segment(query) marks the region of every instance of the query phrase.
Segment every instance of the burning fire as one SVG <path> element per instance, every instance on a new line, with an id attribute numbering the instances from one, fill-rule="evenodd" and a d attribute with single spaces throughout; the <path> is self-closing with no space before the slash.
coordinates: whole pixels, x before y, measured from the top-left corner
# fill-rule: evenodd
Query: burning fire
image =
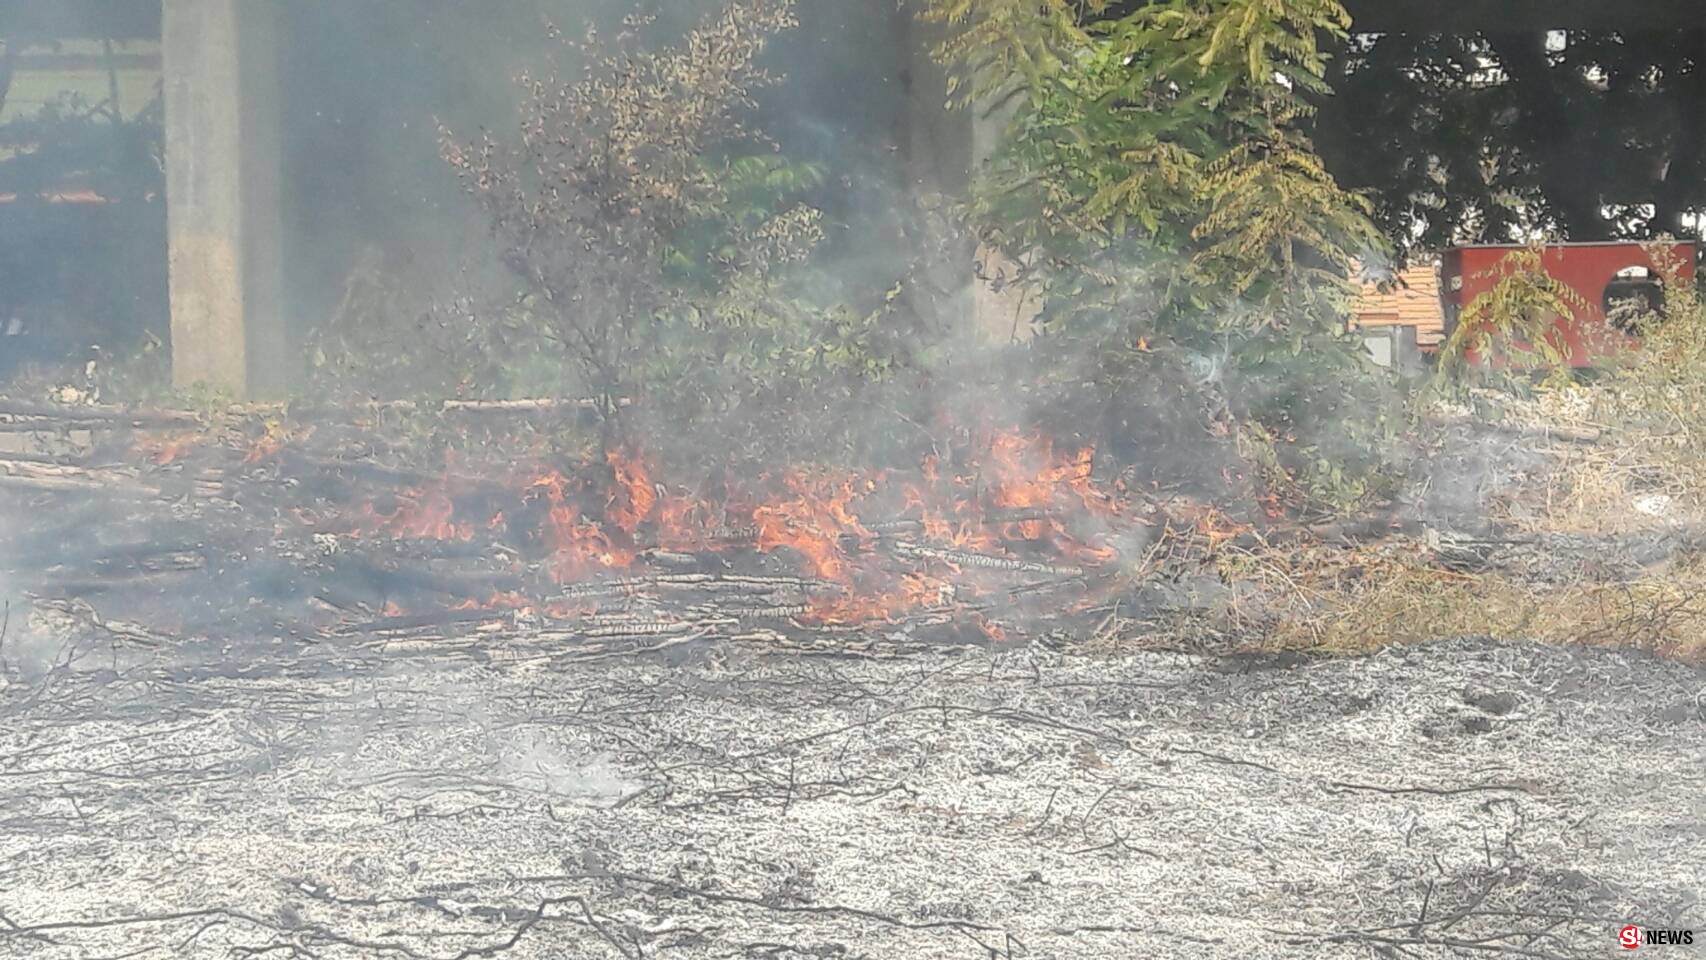
<path id="1" fill-rule="evenodd" d="M 140 441 L 134 448 L 136 453 L 144 457 L 155 466 L 169 465 L 194 448 L 200 441 L 198 437 L 187 434 Z"/>
<path id="2" fill-rule="evenodd" d="M 374 514 L 380 530 L 398 539 L 429 539 L 467 542 L 474 539 L 475 533 L 473 526 L 454 522 L 455 504 L 445 488 L 406 491 L 398 497 L 399 504 L 395 511 L 387 515 Z"/>
<path id="3" fill-rule="evenodd" d="M 1250 524 L 1237 523 L 1218 510 L 1211 507 L 1201 511 L 1195 519 L 1196 531 L 1207 540 L 1211 548 L 1217 548 L 1222 544 L 1236 539 L 1255 530 Z"/>
<path id="4" fill-rule="evenodd" d="M 610 502 L 606 506 L 605 513 L 613 525 L 631 535 L 635 533 L 657 505 L 659 499 L 656 488 L 642 462 L 619 451 L 612 451 L 607 458 L 614 475 L 614 488 Z"/>
<path id="5" fill-rule="evenodd" d="M 848 541 L 867 544 L 873 537 L 851 510 L 851 501 L 862 492 L 870 492 L 870 482 L 856 477 L 814 476 L 804 471 L 792 470 L 784 476 L 784 484 L 793 496 L 788 499 L 756 508 L 753 518 L 757 527 L 757 547 L 762 552 L 770 552 L 784 547 L 791 548 L 803 556 L 813 575 L 828 582 L 845 583 L 849 576 Z"/>
<path id="6" fill-rule="evenodd" d="M 611 451 L 598 470 L 541 470 L 517 482 L 513 502 L 460 513 L 450 482 L 402 493 L 394 509 L 367 508 L 364 526 L 370 534 L 467 542 L 498 533 L 532 537 L 543 554 L 543 567 L 557 583 L 569 584 L 646 566 L 655 552 L 747 552 L 784 559 L 821 586 L 802 619 L 826 624 L 880 621 L 948 604 L 959 590 L 978 588 L 962 576 L 953 585 L 930 570 L 1033 569 L 1039 561 L 1097 566 L 1118 556 L 1104 541 L 1123 511 L 1122 498 L 1099 487 L 1093 477 L 1094 451 L 1087 447 L 1060 452 L 1044 437 L 1000 432 L 950 472 L 933 456 L 911 475 L 798 467 L 756 480 L 720 498 L 699 497 L 657 482 L 648 461 L 633 451 Z M 524 598 L 512 595 L 493 598 L 493 609 L 533 608 Z M 912 552 L 878 549 L 897 539 L 917 545 Z M 547 614 L 575 612 L 572 605 L 541 604 Z"/>
<path id="7" fill-rule="evenodd" d="M 1099 519 L 1105 523 L 1120 512 L 1115 498 L 1095 488 L 1092 479 L 1094 450 L 1083 447 L 1066 456 L 1057 456 L 1049 440 L 1009 433 L 995 436 L 989 446 L 989 455 L 974 475 L 951 478 L 945 491 L 936 461 L 926 461 L 922 472 L 926 485 L 908 490 L 909 509 L 917 510 L 927 540 L 965 550 L 1004 552 L 1009 543 L 1023 543 L 1052 548 L 1068 559 L 1101 563 L 1114 559 L 1115 551 L 1095 546 L 1068 529 L 1069 518 L 1085 529 Z"/>
<path id="8" fill-rule="evenodd" d="M 547 507 L 547 542 L 552 550 L 551 570 L 558 583 L 569 582 L 601 570 L 628 568 L 635 562 L 635 552 L 630 545 L 619 544 L 597 523 L 584 519 L 570 492 L 570 483 L 561 473 L 551 472 L 534 480 L 527 488 L 526 499 L 542 499 Z"/>

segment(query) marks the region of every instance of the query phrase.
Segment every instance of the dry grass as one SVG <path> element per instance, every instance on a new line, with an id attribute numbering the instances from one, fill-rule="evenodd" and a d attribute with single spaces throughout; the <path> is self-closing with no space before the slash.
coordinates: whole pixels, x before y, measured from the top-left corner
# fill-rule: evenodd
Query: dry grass
<path id="1" fill-rule="evenodd" d="M 1254 578 L 1273 601 L 1266 618 L 1268 643 L 1280 648 L 1359 654 L 1384 646 L 1475 635 L 1511 640 L 1628 647 L 1706 663 L 1706 559 L 1686 549 L 1654 567 L 1561 574 L 1566 564 L 1551 562 L 1543 547 L 1533 551 L 1543 574 L 1533 579 L 1500 564 L 1473 573 L 1451 568 L 1427 542 L 1411 541 L 1355 549 L 1319 548 L 1245 555 L 1232 573 Z M 1537 471 L 1508 477 L 1487 507 L 1487 519 L 1511 538 L 1586 535 L 1606 542 L 1606 551 L 1667 535 L 1679 543 L 1696 542 L 1706 527 L 1706 295 L 1672 275 L 1669 316 L 1648 326 L 1643 348 L 1623 366 L 1589 383 L 1548 386 L 1526 397 L 1470 395 L 1471 418 L 1493 417 L 1546 465 Z"/>
<path id="2" fill-rule="evenodd" d="M 1275 648 L 1347 654 L 1366 653 L 1388 645 L 1420 643 L 1465 636 L 1635 648 L 1683 660 L 1706 661 L 1706 560 L 1691 558 L 1654 573 L 1626 582 L 1575 582 L 1558 585 L 1526 583 L 1503 573 L 1463 573 L 1440 567 L 1424 549 L 1388 547 L 1255 560 L 1252 570 L 1283 599 L 1267 633 L 1267 643 Z"/>
<path id="3" fill-rule="evenodd" d="M 1670 457 L 1643 444 L 1624 442 L 1566 450 L 1526 498 L 1501 518 L 1515 529 L 1527 531 L 1629 534 L 1665 527 L 1706 526 L 1706 489 L 1675 469 Z"/>

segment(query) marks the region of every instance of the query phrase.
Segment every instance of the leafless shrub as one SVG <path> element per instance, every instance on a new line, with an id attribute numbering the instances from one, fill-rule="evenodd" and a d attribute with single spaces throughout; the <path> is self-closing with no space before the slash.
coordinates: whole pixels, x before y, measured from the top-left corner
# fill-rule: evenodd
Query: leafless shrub
<path id="1" fill-rule="evenodd" d="M 647 50 L 641 42 L 650 22 L 630 17 L 614 42 L 591 30 L 579 41 L 552 30 L 563 55 L 543 76 L 523 75 L 520 125 L 511 135 L 465 142 L 441 128 L 442 155 L 489 218 L 505 264 L 526 284 L 539 329 L 582 369 L 591 390 L 608 399 L 639 387 L 639 368 L 663 352 L 693 349 L 722 323 L 739 321 L 734 304 L 760 297 L 778 267 L 804 259 L 820 237 L 818 211 L 797 202 L 744 205 L 732 186 L 765 171 L 763 151 L 775 149 L 748 121 L 757 91 L 774 82 L 758 61 L 771 37 L 796 25 L 791 0 L 735 0 L 668 47 Z M 578 76 L 564 68 L 570 58 L 579 59 Z M 768 168 L 786 180 L 786 169 Z"/>

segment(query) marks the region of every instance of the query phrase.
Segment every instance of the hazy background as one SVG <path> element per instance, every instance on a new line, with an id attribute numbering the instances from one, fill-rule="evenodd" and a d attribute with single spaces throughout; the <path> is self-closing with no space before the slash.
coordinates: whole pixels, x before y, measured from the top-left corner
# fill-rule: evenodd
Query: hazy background
<path id="1" fill-rule="evenodd" d="M 489 296 L 516 285 L 496 265 L 483 218 L 439 157 L 438 122 L 469 139 L 490 128 L 501 140 L 516 128 L 520 72 L 542 73 L 566 48 L 546 37 L 547 22 L 578 38 L 590 23 L 611 36 L 636 11 L 658 17 L 657 37 L 672 37 L 721 4 L 704 0 L 526 0 L 498 3 L 441 0 L 293 0 L 280 4 L 275 47 L 281 72 L 276 112 L 282 126 L 283 221 L 288 317 L 296 344 L 334 319 L 351 290 L 383 274 L 382 288 L 419 302 L 471 292 Z M 12 143 L 0 143 L 0 190 L 31 201 L 0 205 L 0 319 L 30 332 L 0 352 L 1 366 L 74 357 L 91 342 L 119 355 L 167 335 L 162 149 L 159 140 L 160 53 L 157 4 L 86 4 L 6 20 L 0 38 L 24 54 L 0 118 L 12 122 Z M 912 11 L 895 4 L 800 0 L 800 27 L 778 38 L 768 53 L 768 67 L 783 80 L 765 92 L 757 123 L 791 159 L 819 164 L 827 176 L 807 202 L 824 211 L 830 233 L 821 252 L 835 282 L 888 284 L 906 268 L 904 245 L 894 241 L 919 192 L 963 188 L 965 150 L 945 118 L 941 76 L 922 56 Z M 101 204 L 36 204 L 33 197 L 68 187 L 98 193 Z M 57 125 L 45 130 L 37 121 L 45 106 Z M 127 126 L 125 136 L 110 137 L 114 118 Z"/>
<path id="2" fill-rule="evenodd" d="M 483 222 L 438 155 L 437 120 L 466 138 L 486 129 L 507 133 L 517 123 L 517 75 L 561 50 L 543 35 L 547 19 L 577 37 L 589 21 L 612 33 L 635 7 L 631 0 L 475 4 L 450 0 L 310 0 L 289 5 L 281 33 L 288 267 L 293 315 L 299 334 L 324 321 L 337 307 L 352 269 L 377 250 L 390 270 L 436 285 L 465 267 L 491 267 Z M 799 29 L 782 36 L 769 52 L 770 67 L 787 80 L 766 91 L 758 123 L 792 159 L 820 164 L 829 176 L 809 202 L 823 210 L 832 229 L 825 250 L 840 274 L 894 277 L 903 269 L 900 250 L 880 238 L 893 232 L 919 174 L 912 166 L 911 115 L 918 98 L 939 102 L 943 91 L 919 89 L 912 74 L 908 13 L 892 6 L 801 0 Z M 663 26 L 686 25 L 717 4 L 696 0 L 652 5 Z"/>

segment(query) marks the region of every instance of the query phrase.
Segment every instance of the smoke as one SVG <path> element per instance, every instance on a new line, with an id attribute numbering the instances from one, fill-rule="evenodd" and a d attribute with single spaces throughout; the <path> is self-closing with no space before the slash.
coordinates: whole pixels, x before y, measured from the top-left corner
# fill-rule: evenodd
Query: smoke
<path id="1" fill-rule="evenodd" d="M 502 281 L 482 225 L 438 155 L 437 123 L 468 136 L 485 129 L 504 136 L 516 125 L 517 75 L 551 62 L 562 48 L 544 35 L 547 22 L 574 36 L 587 24 L 615 33 L 636 4 L 622 0 L 476 5 L 447 0 L 371 0 L 360 5 L 313 0 L 287 5 L 280 29 L 281 75 L 289 297 L 299 336 L 329 321 L 366 249 L 383 251 L 385 266 L 414 288 Z M 799 8 L 800 26 L 774 43 L 766 66 L 786 81 L 766 91 L 754 122 L 789 159 L 820 165 L 828 174 L 825 187 L 808 199 L 841 228 L 827 239 L 837 278 L 853 285 L 891 280 L 905 268 L 893 239 L 909 206 L 907 160 L 915 91 L 903 11 L 807 0 Z M 720 5 L 712 0 L 651 5 L 661 35 Z"/>
<path id="2" fill-rule="evenodd" d="M 33 683 L 53 670 L 55 666 L 74 658 L 76 651 L 68 647 L 66 636 L 73 634 L 70 629 L 55 630 L 50 618 L 36 608 L 30 597 L 18 584 L 13 564 L 0 564 L 0 690 L 13 683 Z M 8 519 L 0 519 L 0 539 L 16 544 L 16 525 Z"/>
<path id="3" fill-rule="evenodd" d="M 436 120 L 465 129 L 500 128 L 514 124 L 514 78 L 528 62 L 542 55 L 542 11 L 530 5 L 475 6 L 441 0 L 376 0 L 356 5 L 315 1 L 287 5 L 280 27 L 283 166 L 287 202 L 284 227 L 289 300 L 298 339 L 329 321 L 370 249 L 383 253 L 383 269 L 397 273 L 405 285 L 435 288 L 470 264 L 486 267 L 484 236 L 451 174 L 438 158 Z"/>
<path id="4" fill-rule="evenodd" d="M 499 778 L 518 786 L 556 796 L 589 799 L 615 800 L 639 787 L 637 783 L 622 775 L 620 768 L 608 754 L 582 754 L 559 746 L 542 732 L 505 743 L 498 767 Z"/>

